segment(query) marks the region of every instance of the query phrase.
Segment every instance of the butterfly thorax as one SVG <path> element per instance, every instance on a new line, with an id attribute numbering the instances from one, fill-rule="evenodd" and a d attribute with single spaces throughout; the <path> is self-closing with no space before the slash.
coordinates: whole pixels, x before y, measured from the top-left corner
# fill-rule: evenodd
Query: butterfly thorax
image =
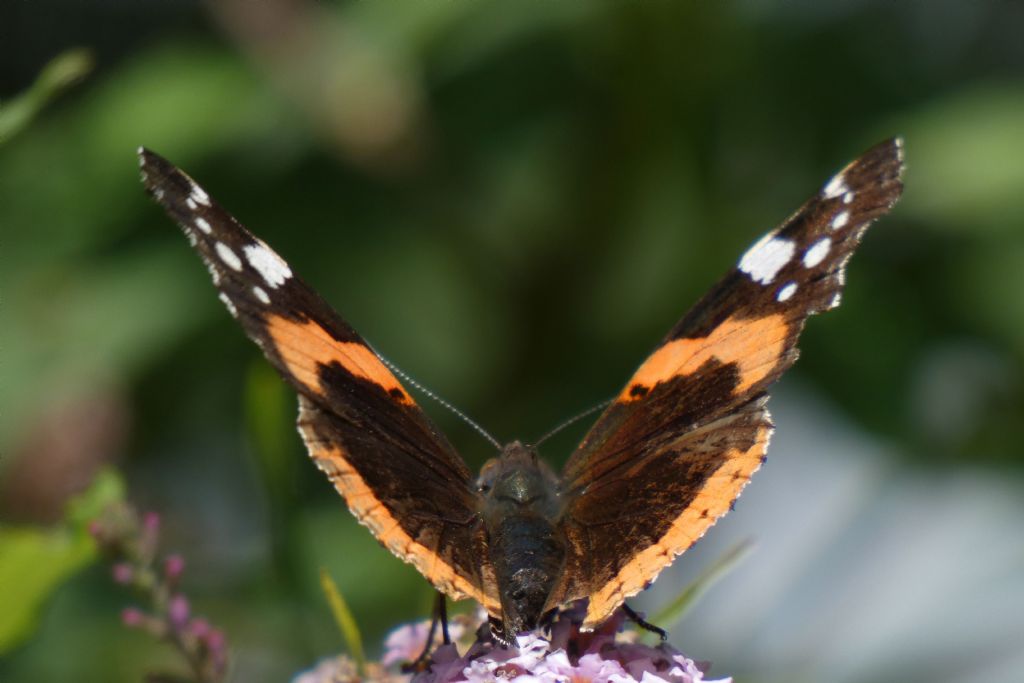
<path id="1" fill-rule="evenodd" d="M 537 455 L 536 451 L 518 442 L 513 442 L 504 448 L 502 454 L 485 465 L 478 480 L 479 490 L 483 497 L 482 517 L 487 536 L 489 558 L 498 584 L 502 613 L 503 630 L 506 637 L 536 628 L 551 594 L 562 574 L 565 562 L 565 539 L 555 523 L 558 506 L 557 476 Z"/>

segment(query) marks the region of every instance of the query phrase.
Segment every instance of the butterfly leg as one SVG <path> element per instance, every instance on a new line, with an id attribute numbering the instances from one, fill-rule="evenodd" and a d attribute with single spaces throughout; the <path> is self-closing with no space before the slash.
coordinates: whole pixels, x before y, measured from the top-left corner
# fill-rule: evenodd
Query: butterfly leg
<path id="1" fill-rule="evenodd" d="M 513 638 L 506 633 L 504 623 L 500 620 L 493 617 L 489 617 L 489 628 L 492 639 L 502 646 L 508 648 L 513 647 Z"/>
<path id="2" fill-rule="evenodd" d="M 554 623 L 555 617 L 558 613 L 558 608 L 552 609 L 542 616 L 537 626 L 542 630 L 544 634 L 550 636 Z"/>
<path id="3" fill-rule="evenodd" d="M 439 622 L 441 625 L 444 644 L 451 643 L 448 628 L 446 603 L 444 594 L 438 591 L 436 595 L 436 600 L 432 614 L 431 624 L 423 650 L 415 660 L 402 666 L 403 673 L 409 673 L 425 671 L 432 651 L 432 644 Z"/>
<path id="4" fill-rule="evenodd" d="M 639 627 L 644 630 L 657 634 L 662 641 L 666 641 L 668 637 L 667 632 L 663 629 L 656 626 L 646 621 L 636 612 L 623 602 L 622 608 L 627 618 Z"/>
<path id="5" fill-rule="evenodd" d="M 436 614 L 439 619 L 441 625 L 443 640 L 443 644 L 447 645 L 451 643 L 448 624 L 446 601 L 445 596 L 442 592 L 438 591 L 437 593 Z"/>

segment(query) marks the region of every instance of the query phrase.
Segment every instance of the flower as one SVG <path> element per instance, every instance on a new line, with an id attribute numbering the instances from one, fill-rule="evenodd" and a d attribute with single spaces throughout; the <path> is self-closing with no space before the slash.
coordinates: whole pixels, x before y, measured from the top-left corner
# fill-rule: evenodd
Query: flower
<path id="1" fill-rule="evenodd" d="M 169 621 L 177 630 L 181 630 L 187 625 L 190 614 L 190 607 L 187 598 L 181 594 L 177 594 L 172 596 L 168 604 L 167 612 Z"/>
<path id="2" fill-rule="evenodd" d="M 419 622 L 404 625 L 392 631 L 387 637 L 385 643 L 385 653 L 380 663 L 387 666 L 399 663 L 414 661 L 424 649 L 428 635 L 430 626 L 430 622 Z"/>
<path id="3" fill-rule="evenodd" d="M 177 554 L 173 554 L 166 557 L 164 561 L 164 576 L 168 582 L 174 583 L 180 578 L 184 570 L 185 564 L 183 557 Z"/>
<path id="4" fill-rule="evenodd" d="M 423 621 L 402 626 L 391 632 L 385 640 L 385 652 L 380 665 L 389 666 L 396 664 L 413 662 L 421 655 L 426 647 L 430 629 L 430 621 Z M 474 626 L 487 617 L 482 609 L 478 615 L 455 615 L 449 623 L 449 635 L 452 640 L 457 642 L 463 640 L 467 634 L 472 634 L 475 630 Z"/>
<path id="5" fill-rule="evenodd" d="M 350 659 L 342 655 L 321 660 L 313 669 L 304 672 L 293 678 L 291 683 L 337 683 L 341 681 L 349 681 L 356 680 L 356 667 Z"/>

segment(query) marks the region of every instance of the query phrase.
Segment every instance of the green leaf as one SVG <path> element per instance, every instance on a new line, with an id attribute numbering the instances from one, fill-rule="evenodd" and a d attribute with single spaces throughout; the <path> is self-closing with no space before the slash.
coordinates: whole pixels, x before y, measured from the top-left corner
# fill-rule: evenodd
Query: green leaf
<path id="1" fill-rule="evenodd" d="M 267 494 L 269 504 L 271 541 L 274 560 L 278 570 L 292 577 L 294 566 L 289 532 L 290 514 L 295 505 L 295 469 L 303 461 L 296 457 L 294 420 L 295 406 L 294 395 L 268 363 L 259 357 L 250 365 L 244 395 L 246 421 L 250 444 L 261 481 Z"/>
<path id="2" fill-rule="evenodd" d="M 293 395 L 275 371 L 261 357 L 251 364 L 247 375 L 244 396 L 247 430 L 251 437 L 251 446 L 257 456 L 264 482 L 268 489 L 273 504 L 280 505 L 288 502 L 292 488 L 292 466 L 295 460 L 293 451 L 295 399 Z"/>
<path id="3" fill-rule="evenodd" d="M 111 504 L 123 501 L 125 497 L 125 484 L 119 473 L 112 468 L 106 468 L 99 472 L 88 489 L 70 500 L 65 511 L 65 522 L 77 531 L 88 532 L 88 524 L 95 519 Z"/>
<path id="4" fill-rule="evenodd" d="M 366 660 L 361 634 L 355 618 L 333 580 L 325 569 L 321 567 L 320 572 L 321 586 L 327 599 L 335 620 L 346 642 L 348 649 L 358 666 L 361 672 L 364 668 Z"/>
<path id="5" fill-rule="evenodd" d="M 0 654 L 4 654 L 30 636 L 36 627 L 41 609 L 46 601 L 65 580 L 96 559 L 96 545 L 88 532 L 88 522 L 110 503 L 122 499 L 125 490 L 119 476 L 114 470 L 103 470 L 88 490 L 73 500 L 68 506 L 65 523 L 54 529 L 12 526 L 0 529 L 0 586 L 4 586 L 4 607 L 0 612 Z"/>
<path id="6" fill-rule="evenodd" d="M 25 92 L 0 106 L 0 145 L 26 127 L 45 106 L 63 91 L 83 78 L 91 71 L 94 65 L 94 60 L 91 51 L 81 48 L 64 51 L 45 66 L 32 86 Z"/>

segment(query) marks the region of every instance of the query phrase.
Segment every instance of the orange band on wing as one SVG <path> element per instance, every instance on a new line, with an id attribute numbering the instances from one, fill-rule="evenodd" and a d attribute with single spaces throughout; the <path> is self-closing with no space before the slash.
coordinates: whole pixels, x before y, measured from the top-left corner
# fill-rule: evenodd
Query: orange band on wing
<path id="1" fill-rule="evenodd" d="M 428 548 L 410 537 L 397 520 L 378 498 L 355 469 L 346 460 L 344 451 L 337 446 L 329 447 L 307 441 L 312 458 L 319 469 L 325 473 L 345 500 L 350 510 L 360 523 L 368 528 L 383 546 L 403 560 L 411 564 L 438 589 L 454 600 L 473 598 L 493 614 L 501 613 L 498 600 L 484 593 L 442 560 L 435 548 Z"/>
<path id="2" fill-rule="evenodd" d="M 297 381 L 315 393 L 323 394 L 323 388 L 320 383 L 320 368 L 336 363 L 352 375 L 376 384 L 393 397 L 405 404 L 413 404 L 413 400 L 395 377 L 372 351 L 362 342 L 341 342 L 335 339 L 321 326 L 314 321 L 298 322 L 279 316 L 272 316 L 267 321 L 267 329 L 278 353 L 289 371 Z"/>
<path id="3" fill-rule="evenodd" d="M 705 337 L 676 339 L 663 345 L 652 354 L 635 373 L 618 398 L 619 403 L 641 399 L 654 386 L 678 376 L 692 374 L 708 361 L 714 359 L 724 364 L 736 364 L 739 369 L 739 384 L 734 391 L 742 392 L 767 376 L 778 363 L 784 351 L 789 328 L 782 315 L 777 314 L 758 319 L 729 317 Z"/>
<path id="4" fill-rule="evenodd" d="M 766 425 L 757 430 L 755 443 L 746 451 L 732 450 L 728 452 L 724 464 L 711 476 L 688 506 L 676 519 L 666 534 L 656 543 L 639 552 L 611 580 L 590 596 L 583 627 L 590 630 L 603 622 L 626 599 L 644 589 L 667 566 L 702 536 L 720 517 L 728 512 L 732 503 L 760 465 L 772 430 Z"/>

